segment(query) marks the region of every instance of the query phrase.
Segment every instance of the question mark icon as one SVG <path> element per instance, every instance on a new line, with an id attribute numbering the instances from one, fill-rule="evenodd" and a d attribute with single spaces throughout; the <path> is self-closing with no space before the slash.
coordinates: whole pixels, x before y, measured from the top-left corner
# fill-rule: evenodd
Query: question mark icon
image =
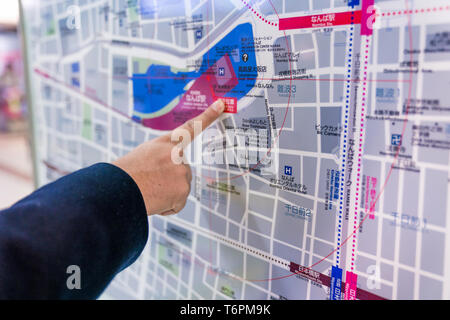
<path id="1" fill-rule="evenodd" d="M 72 5 L 67 8 L 67 12 L 68 16 L 66 21 L 66 25 L 69 30 L 80 29 L 81 25 L 80 20 L 80 9 L 77 5 Z"/>

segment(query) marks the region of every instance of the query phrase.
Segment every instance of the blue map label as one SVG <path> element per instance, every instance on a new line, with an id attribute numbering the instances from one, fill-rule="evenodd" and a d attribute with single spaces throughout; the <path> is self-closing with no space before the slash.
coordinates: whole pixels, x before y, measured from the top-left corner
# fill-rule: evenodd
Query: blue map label
<path id="1" fill-rule="evenodd" d="M 342 284 L 342 269 L 336 266 L 333 266 L 332 269 L 331 279 L 330 292 L 330 300 L 341 300 Z"/>

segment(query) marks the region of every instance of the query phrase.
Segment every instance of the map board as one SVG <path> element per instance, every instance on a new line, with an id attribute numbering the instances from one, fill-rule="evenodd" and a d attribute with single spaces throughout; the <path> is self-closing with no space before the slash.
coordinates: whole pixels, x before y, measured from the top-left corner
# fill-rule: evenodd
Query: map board
<path id="1" fill-rule="evenodd" d="M 221 163 L 194 162 L 192 188 L 185 208 L 178 216 L 149 218 L 150 238 L 140 258 L 129 268 L 117 276 L 105 292 L 104 298 L 137 299 L 450 299 L 449 144 L 450 140 L 450 1 L 372 0 L 22 0 L 22 10 L 33 129 L 37 185 L 42 185 L 93 163 L 114 161 L 141 143 L 165 133 L 198 114 L 219 97 L 226 99 L 228 111 L 212 127 L 214 139 L 200 146 L 202 152 L 225 160 Z"/>

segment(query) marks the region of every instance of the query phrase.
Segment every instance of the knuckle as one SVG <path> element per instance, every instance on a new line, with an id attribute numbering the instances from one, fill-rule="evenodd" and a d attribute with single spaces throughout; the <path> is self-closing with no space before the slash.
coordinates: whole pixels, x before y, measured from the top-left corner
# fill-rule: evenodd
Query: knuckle
<path id="1" fill-rule="evenodd" d="M 194 122 L 192 119 L 188 121 L 185 123 L 187 129 L 190 130 L 194 130 Z"/>

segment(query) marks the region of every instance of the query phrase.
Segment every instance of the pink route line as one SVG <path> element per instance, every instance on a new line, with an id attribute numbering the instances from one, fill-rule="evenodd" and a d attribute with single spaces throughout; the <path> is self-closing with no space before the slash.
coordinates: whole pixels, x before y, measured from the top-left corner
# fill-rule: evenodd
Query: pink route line
<path id="1" fill-rule="evenodd" d="M 261 14 L 254 9 L 250 4 L 250 3 L 244 0 L 241 0 L 241 1 L 248 9 L 250 11 L 260 19 L 260 20 L 269 25 L 277 27 L 278 25 L 278 23 L 269 21 Z M 274 7 L 270 0 L 269 1 L 273 8 L 277 16 L 278 16 Z M 279 20 L 279 17 L 278 18 Z"/>
<path id="2" fill-rule="evenodd" d="M 376 15 L 377 17 L 382 16 L 380 17 L 390 16 L 394 17 L 395 16 L 418 14 L 419 14 L 443 11 L 450 11 L 450 5 L 445 6 L 433 7 L 428 8 L 424 8 L 412 10 L 408 10 L 408 7 L 404 10 L 400 10 L 385 12 L 377 13 Z"/>
<path id="3" fill-rule="evenodd" d="M 358 150 L 357 171 L 356 188 L 354 220 L 354 225 L 357 225 L 359 213 L 359 194 L 361 169 L 362 159 L 362 154 L 364 133 L 365 113 L 366 98 L 367 82 L 366 83 L 367 75 L 367 69 L 369 49 L 370 37 L 366 35 L 366 40 L 364 52 L 364 66 L 362 91 L 362 98 L 361 117 L 360 121 L 361 125 L 359 137 Z M 357 230 L 355 226 L 355 228 L 352 234 L 352 245 L 351 262 L 350 271 L 354 272 L 355 256 L 356 238 Z"/>

